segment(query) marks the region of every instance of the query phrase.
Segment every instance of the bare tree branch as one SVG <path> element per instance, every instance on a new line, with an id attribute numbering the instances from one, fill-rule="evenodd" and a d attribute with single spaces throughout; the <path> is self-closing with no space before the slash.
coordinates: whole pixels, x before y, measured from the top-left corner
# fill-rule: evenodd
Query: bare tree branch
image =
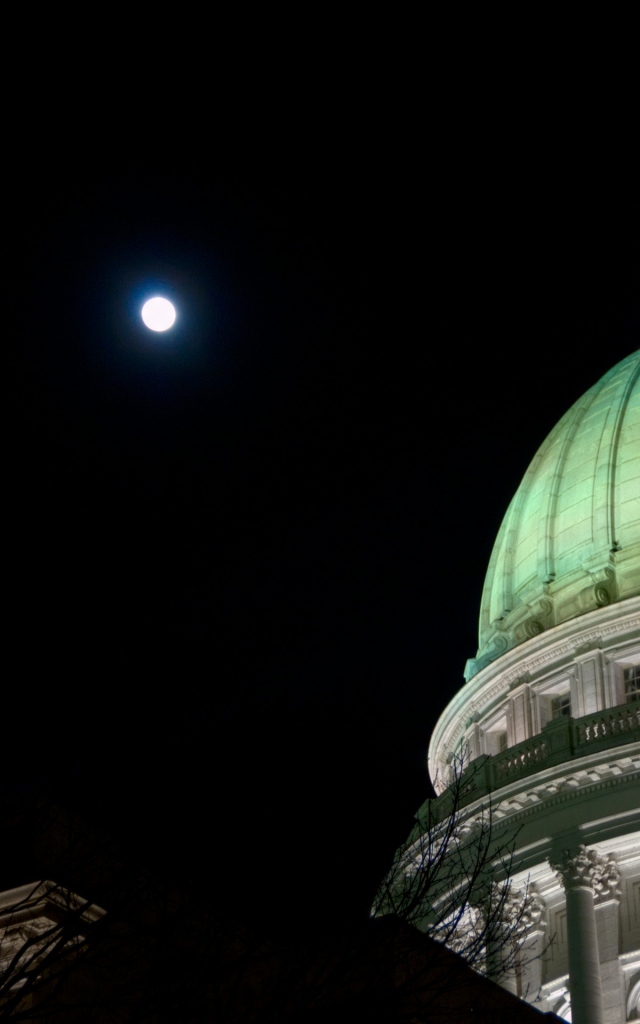
<path id="1" fill-rule="evenodd" d="M 496 830 L 491 801 L 468 807 L 468 793 L 473 786 L 477 766 L 467 765 L 464 756 L 457 756 L 452 763 L 450 784 L 442 796 L 427 803 L 408 842 L 397 851 L 392 867 L 377 892 L 372 911 L 373 916 L 395 914 L 461 955 L 474 969 L 497 981 L 520 976 L 525 965 L 544 951 L 523 952 L 527 936 L 541 915 L 540 902 L 527 883 L 519 889 L 513 886 L 512 879 L 517 870 L 515 859 L 517 831 Z"/>

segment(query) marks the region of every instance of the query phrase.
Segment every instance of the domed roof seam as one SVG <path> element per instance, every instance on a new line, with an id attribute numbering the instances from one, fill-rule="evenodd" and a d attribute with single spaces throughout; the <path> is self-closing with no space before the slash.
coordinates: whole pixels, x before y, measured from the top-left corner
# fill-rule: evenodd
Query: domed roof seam
<path id="1" fill-rule="evenodd" d="M 542 445 L 541 454 L 543 458 L 553 445 L 554 435 L 561 434 L 561 450 L 555 465 L 548 492 L 546 513 L 542 515 L 538 529 L 538 548 L 537 569 L 539 579 L 544 583 L 555 576 L 556 566 L 556 539 L 550 525 L 557 513 L 559 491 L 570 450 L 587 412 L 591 407 L 599 391 L 596 385 L 574 404 L 562 418 L 547 439 L 548 443 Z M 570 420 L 565 436 L 563 438 L 561 428 Z M 542 556 L 539 552 L 542 546 Z"/>
<path id="2" fill-rule="evenodd" d="M 620 438 L 623 422 L 633 393 L 640 377 L 640 360 L 635 371 L 631 375 L 624 392 L 623 397 L 618 407 L 611 448 L 611 456 L 609 460 L 609 471 L 608 492 L 609 496 L 608 507 L 610 511 L 609 525 L 609 549 L 613 550 L 617 543 L 616 530 L 616 517 L 615 498 L 616 476 Z"/>
<path id="3" fill-rule="evenodd" d="M 485 596 L 489 594 L 489 599 L 486 603 L 486 622 L 481 614 L 480 633 L 479 640 L 482 645 L 482 634 L 491 626 L 490 595 L 494 583 L 496 568 L 501 556 L 503 561 L 502 584 L 502 604 L 504 612 L 510 610 L 514 600 L 513 583 L 513 561 L 520 523 L 520 513 L 527 503 L 531 488 L 535 480 L 540 466 L 559 433 L 566 428 L 567 422 L 573 420 L 570 437 L 562 441 L 563 453 L 577 431 L 586 411 L 592 403 L 597 384 L 590 391 L 580 397 L 553 428 L 536 452 L 524 475 L 523 479 L 510 504 L 496 539 L 486 576 L 481 607 L 482 613 L 485 605 Z"/>

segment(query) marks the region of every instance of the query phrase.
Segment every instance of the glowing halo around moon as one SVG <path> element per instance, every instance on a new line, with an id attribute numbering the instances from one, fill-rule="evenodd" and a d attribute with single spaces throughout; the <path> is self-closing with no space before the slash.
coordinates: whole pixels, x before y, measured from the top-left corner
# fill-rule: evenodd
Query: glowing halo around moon
<path id="1" fill-rule="evenodd" d="M 149 329 L 159 333 L 167 330 L 173 326 L 176 318 L 176 312 L 174 306 L 167 299 L 160 297 L 153 297 L 144 304 L 141 311 L 142 320 Z"/>

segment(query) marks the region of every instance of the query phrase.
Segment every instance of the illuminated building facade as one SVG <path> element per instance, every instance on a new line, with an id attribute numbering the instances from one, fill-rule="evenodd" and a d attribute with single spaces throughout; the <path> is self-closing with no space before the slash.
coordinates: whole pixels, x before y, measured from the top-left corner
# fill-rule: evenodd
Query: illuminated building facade
<path id="1" fill-rule="evenodd" d="M 496 831 L 517 830 L 515 889 L 528 883 L 541 912 L 527 939 L 529 953 L 549 947 L 539 960 L 530 956 L 519 977 L 504 980 L 524 998 L 577 1024 L 620 1024 L 640 1016 L 640 354 L 635 352 L 613 368 L 566 413 L 537 452 L 506 514 L 493 550 L 482 595 L 478 653 L 466 666 L 466 683 L 439 718 L 429 748 L 429 771 L 438 793 L 445 791 L 456 758 L 467 756 L 473 789 L 464 797 L 469 818 L 490 800 Z"/>

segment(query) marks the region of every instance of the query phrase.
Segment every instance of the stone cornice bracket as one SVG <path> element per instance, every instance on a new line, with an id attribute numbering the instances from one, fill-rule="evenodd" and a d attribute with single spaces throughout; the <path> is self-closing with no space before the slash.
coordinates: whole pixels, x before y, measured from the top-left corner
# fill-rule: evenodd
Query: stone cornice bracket
<path id="1" fill-rule="evenodd" d="M 613 855 L 602 855 L 596 850 L 580 844 L 577 853 L 573 854 L 569 851 L 564 851 L 560 863 L 550 861 L 551 867 L 560 875 L 565 889 L 576 888 L 588 888 L 592 890 L 596 902 L 611 898 L 620 898 L 620 871 Z"/>

